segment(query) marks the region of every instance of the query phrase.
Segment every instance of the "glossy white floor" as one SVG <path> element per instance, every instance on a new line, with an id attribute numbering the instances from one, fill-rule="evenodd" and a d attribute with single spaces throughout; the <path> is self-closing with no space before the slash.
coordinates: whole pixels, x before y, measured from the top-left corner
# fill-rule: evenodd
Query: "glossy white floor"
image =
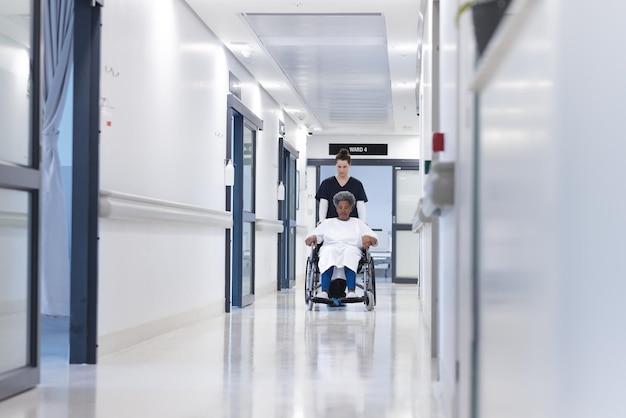
<path id="1" fill-rule="evenodd" d="M 377 309 L 368 313 L 360 303 L 337 308 L 317 305 L 312 312 L 305 309 L 303 291 L 299 288 L 258 299 L 255 304 L 222 317 L 204 320 L 124 351 L 102 358 L 97 366 L 68 366 L 59 361 L 47 360 L 42 368 L 42 381 L 39 387 L 0 403 L 0 414 L 3 418 L 24 417 L 75 417 L 79 418 L 100 417 L 110 418 L 139 417 L 423 417 L 443 418 L 436 401 L 429 350 L 421 317 L 416 286 L 380 283 L 377 290 Z"/>

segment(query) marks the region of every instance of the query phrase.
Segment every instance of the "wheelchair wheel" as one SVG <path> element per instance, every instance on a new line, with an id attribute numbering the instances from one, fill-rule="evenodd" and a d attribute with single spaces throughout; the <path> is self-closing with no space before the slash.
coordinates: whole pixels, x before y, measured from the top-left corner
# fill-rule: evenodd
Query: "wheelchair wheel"
<path id="1" fill-rule="evenodd" d="M 373 310 L 376 303 L 374 293 L 368 290 L 365 294 L 365 301 L 366 309 L 369 311 Z"/>
<path id="2" fill-rule="evenodd" d="M 374 303 L 374 307 L 376 304 L 376 293 L 375 272 L 375 266 L 373 258 L 370 258 L 369 263 L 369 269 L 371 277 L 370 278 L 370 289 L 373 295 Z"/>
<path id="3" fill-rule="evenodd" d="M 307 257 L 306 264 L 306 276 L 304 279 L 304 303 L 309 303 L 309 300 L 311 300 L 311 267 L 312 269 L 311 263 L 311 259 L 310 261 Z"/>
<path id="4" fill-rule="evenodd" d="M 305 297 L 305 303 L 309 303 L 312 297 L 313 286 L 314 278 L 314 267 L 310 259 L 307 259 L 306 268 L 305 289 L 304 287 Z"/>

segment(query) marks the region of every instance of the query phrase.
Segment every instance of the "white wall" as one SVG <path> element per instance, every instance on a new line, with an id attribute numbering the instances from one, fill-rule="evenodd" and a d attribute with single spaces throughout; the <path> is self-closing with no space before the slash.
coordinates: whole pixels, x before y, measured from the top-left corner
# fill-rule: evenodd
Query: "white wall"
<path id="1" fill-rule="evenodd" d="M 457 358 L 459 362 L 459 380 L 455 392 L 455 402 L 452 416 L 460 418 L 469 418 L 471 410 L 472 382 L 473 371 L 472 356 L 472 344 L 474 340 L 473 317 L 473 271 L 474 223 L 473 215 L 475 166 L 474 155 L 474 93 L 470 88 L 475 66 L 475 48 L 470 13 L 465 13 L 457 30 L 458 77 L 457 148 L 457 158 L 455 162 L 455 197 L 457 253 L 457 299 L 456 308 L 457 312 L 456 343 Z"/>
<path id="2" fill-rule="evenodd" d="M 438 319 L 439 329 L 438 336 L 438 359 L 440 387 L 446 411 L 451 412 L 454 408 L 456 386 L 457 336 L 457 292 L 458 226 L 457 222 L 458 212 L 457 205 L 443 208 L 438 225 L 439 236 L 438 243 Z M 439 161 L 459 162 L 458 141 L 458 94 L 457 75 L 458 71 L 457 54 L 457 29 L 454 23 L 454 17 L 457 9 L 456 2 L 440 2 L 439 37 L 439 131 L 444 133 L 444 151 L 439 153 Z"/>
<path id="3" fill-rule="evenodd" d="M 293 121 L 287 120 L 278 107 L 196 16 L 182 0 L 165 0 L 155 3 L 149 0 L 109 1 L 103 9 L 101 105 L 101 189 L 153 199 L 156 205 L 182 205 L 196 214 L 212 213 L 223 214 L 225 209 L 224 160 L 226 153 L 228 75 L 231 70 L 243 83 L 242 102 L 264 121 L 264 128 L 257 137 L 257 219 L 277 220 L 276 188 L 278 172 L 278 118 L 283 119 L 291 133 L 295 130 Z M 99 249 L 99 337 L 100 355 L 203 316 L 219 314 L 224 308 L 224 227 L 200 222 L 161 222 L 153 220 L 120 219 L 101 217 Z M 261 295 L 275 290 L 277 275 L 276 234 L 260 230 L 257 234 L 256 291 Z M 288 139 L 303 146 L 295 136 Z"/>
<path id="4" fill-rule="evenodd" d="M 297 129 L 287 130 L 287 139 L 294 138 L 289 142 L 299 150 L 299 158 L 296 165 L 300 174 L 299 193 L 299 208 L 297 211 L 297 227 L 296 231 L 297 237 L 297 243 L 303 243 L 307 233 L 311 214 L 315 211 L 311 211 L 308 184 L 310 178 L 307 166 L 308 151 L 307 144 L 307 131 L 303 128 Z M 309 253 L 308 248 L 302 244 L 296 245 L 296 281 L 299 283 L 304 283 L 306 264 L 306 259 Z"/>
<path id="5" fill-rule="evenodd" d="M 620 182 L 626 175 L 626 143 L 622 139 L 626 60 L 621 52 L 625 31 L 623 23 L 626 5 L 616 1 L 602 7 L 562 0 L 513 2 L 529 18 L 520 20 L 519 31 L 509 24 L 500 53 L 487 58 L 479 68 L 481 97 L 480 117 L 479 250 L 480 310 L 479 403 L 480 417 L 534 417 L 567 418 L 626 416 L 622 382 L 626 367 L 623 357 L 626 347 L 623 319 L 625 315 L 626 267 L 623 261 L 626 197 Z"/>
<path id="6" fill-rule="evenodd" d="M 433 96 L 432 84 L 433 80 L 432 69 L 432 52 L 433 44 L 432 30 L 433 25 L 432 18 L 432 0 L 427 0 L 428 4 L 424 23 L 422 61 L 422 79 L 420 85 L 420 118 L 421 134 L 420 151 L 423 161 L 432 160 L 432 126 Z M 420 233 L 421 245 L 420 259 L 423 260 L 420 267 L 420 297 L 423 319 L 428 331 L 432 333 L 432 267 L 432 227 L 431 223 L 425 223 Z M 422 188 L 426 181 L 426 171 L 421 169 Z"/>

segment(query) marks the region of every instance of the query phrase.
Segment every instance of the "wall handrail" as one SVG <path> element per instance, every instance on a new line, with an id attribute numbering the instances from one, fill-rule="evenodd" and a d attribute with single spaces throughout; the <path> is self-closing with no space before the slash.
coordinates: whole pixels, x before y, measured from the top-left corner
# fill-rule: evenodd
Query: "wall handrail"
<path id="1" fill-rule="evenodd" d="M 274 233 L 282 233 L 284 230 L 284 226 L 282 221 L 278 220 L 271 220 L 256 218 L 255 225 L 255 230 L 260 231 Z"/>
<path id="2" fill-rule="evenodd" d="M 101 190 L 99 194 L 99 217 L 117 220 L 151 221 L 181 223 L 192 223 L 224 228 L 228 229 L 232 227 L 232 217 L 230 212 L 211 209 L 182 203 L 126 193 L 107 190 Z"/>

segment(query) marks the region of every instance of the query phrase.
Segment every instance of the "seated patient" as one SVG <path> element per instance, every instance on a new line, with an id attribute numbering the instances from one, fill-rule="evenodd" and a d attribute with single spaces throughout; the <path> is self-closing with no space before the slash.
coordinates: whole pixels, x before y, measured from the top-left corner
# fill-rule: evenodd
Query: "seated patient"
<path id="1" fill-rule="evenodd" d="M 321 290 L 315 297 L 328 299 L 328 293 L 333 273 L 338 274 L 342 270 L 345 275 L 348 291 L 346 298 L 357 298 L 355 291 L 356 285 L 356 274 L 359 262 L 362 256 L 362 250 L 377 245 L 377 235 L 367 224 L 358 218 L 350 217 L 351 212 L 356 202 L 354 195 L 347 191 L 341 191 L 333 196 L 333 202 L 337 210 L 338 217 L 325 219 L 317 226 L 305 240 L 306 244 L 310 246 L 314 243 L 324 243 L 319 252 L 319 268 L 322 273 L 321 282 Z"/>

